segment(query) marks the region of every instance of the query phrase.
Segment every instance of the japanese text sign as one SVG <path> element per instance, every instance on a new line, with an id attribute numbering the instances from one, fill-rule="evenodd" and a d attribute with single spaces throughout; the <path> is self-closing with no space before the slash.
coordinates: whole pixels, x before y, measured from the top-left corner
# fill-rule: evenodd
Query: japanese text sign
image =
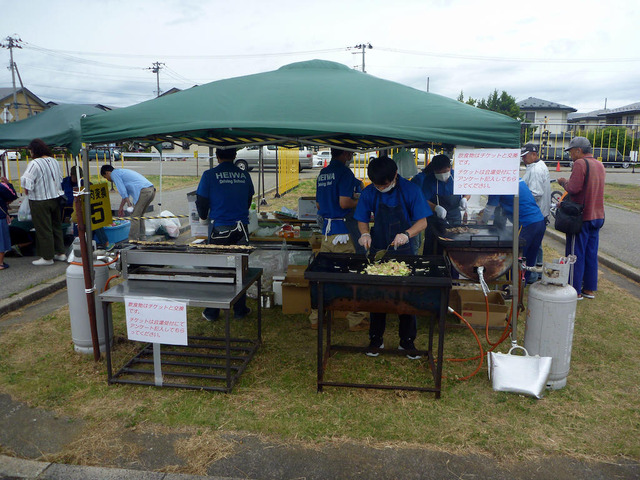
<path id="1" fill-rule="evenodd" d="M 127 332 L 129 340 L 174 345 L 188 345 L 187 334 L 186 303 L 156 299 L 125 297 L 125 305 Z"/>
<path id="2" fill-rule="evenodd" d="M 93 230 L 107 226 L 110 226 L 112 222 L 112 216 L 110 200 L 108 183 L 102 182 L 103 183 L 91 184 L 90 188 L 91 224 Z"/>
<path id="3" fill-rule="evenodd" d="M 466 195 L 471 194 L 490 195 L 513 195 L 518 194 L 520 149 L 480 149 L 456 148 L 455 159 L 454 194 Z"/>

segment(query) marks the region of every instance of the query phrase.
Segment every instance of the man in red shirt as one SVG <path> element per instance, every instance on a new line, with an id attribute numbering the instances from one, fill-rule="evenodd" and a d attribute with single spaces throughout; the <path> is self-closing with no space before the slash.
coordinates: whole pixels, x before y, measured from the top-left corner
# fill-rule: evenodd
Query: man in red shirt
<path id="1" fill-rule="evenodd" d="M 570 281 L 578 293 L 578 299 L 586 298 L 593 299 L 597 290 L 598 270 L 598 257 L 599 231 L 605 222 L 604 201 L 605 169 L 603 165 L 593 157 L 591 144 L 586 137 L 574 137 L 565 150 L 568 151 L 573 162 L 573 169 L 569 179 L 562 177 L 556 181 L 570 194 L 572 201 L 584 204 L 582 230 L 576 235 L 566 234 L 566 255 L 574 254 L 577 258 Z"/>

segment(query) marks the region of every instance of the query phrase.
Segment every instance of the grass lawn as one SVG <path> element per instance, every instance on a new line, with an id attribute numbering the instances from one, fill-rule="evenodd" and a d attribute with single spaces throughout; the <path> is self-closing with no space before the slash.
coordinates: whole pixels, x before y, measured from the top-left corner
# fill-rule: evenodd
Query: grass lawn
<path id="1" fill-rule="evenodd" d="M 436 401 L 430 393 L 349 389 L 325 387 L 325 393 L 316 394 L 316 332 L 310 329 L 305 315 L 283 315 L 279 308 L 263 310 L 263 344 L 231 394 L 125 385 L 107 385 L 105 363 L 73 352 L 68 307 L 7 332 L 0 339 L 0 392 L 11 394 L 16 399 L 88 422 L 87 432 L 103 431 L 110 441 L 93 443 L 81 438 L 52 460 L 75 463 L 108 465 L 122 436 L 129 431 L 182 431 L 199 440 L 219 441 L 223 432 L 251 432 L 284 442 L 302 441 L 312 445 L 346 440 L 384 446 L 416 445 L 456 452 L 473 452 L 502 458 L 553 455 L 612 460 L 621 457 L 640 459 L 640 412 L 636 405 L 640 389 L 640 359 L 636 354 L 640 340 L 639 299 L 603 279 L 597 299 L 578 302 L 570 372 L 566 388 L 548 393 L 540 400 L 491 390 L 485 367 L 468 381 L 456 380 L 474 371 L 477 361 L 460 363 L 445 361 L 442 399 Z M 433 383 L 423 364 L 398 357 L 369 358 L 361 354 L 340 354 L 330 360 L 329 378 L 339 380 L 421 383 Z M 477 344 L 467 329 L 449 328 L 446 335 L 445 358 L 467 358 L 477 355 Z M 124 362 L 139 345 L 127 341 L 122 305 L 114 305 L 115 336 L 114 362 Z M 201 319 L 199 308 L 188 309 L 190 334 L 218 335 L 223 331 L 222 322 L 210 324 Z M 334 334 L 340 342 L 362 345 L 367 344 L 367 332 L 351 333 L 345 330 L 345 320 L 337 320 Z M 397 343 L 397 322 L 390 319 L 384 344 L 393 348 Z M 419 319 L 418 347 L 426 345 L 425 317 Z M 247 321 L 232 323 L 237 333 L 246 333 L 255 327 Z M 525 331 L 525 314 L 519 316 L 520 345 Z M 233 445 L 221 442 L 219 450 L 232 449 Z M 547 259 L 560 254 L 547 248 Z M 500 333 L 490 330 L 493 342 Z M 189 455 L 203 455 L 199 449 Z"/>
<path id="2" fill-rule="evenodd" d="M 361 442 L 376 447 L 411 445 L 459 453 L 476 453 L 505 459 L 560 455 L 617 462 L 621 458 L 640 460 L 640 411 L 637 407 L 640 386 L 640 315 L 640 300 L 607 280 L 601 280 L 597 299 L 578 301 L 568 386 L 560 390 L 547 392 L 542 400 L 492 391 L 484 365 L 478 374 L 465 381 L 457 380 L 475 370 L 478 361 L 460 362 L 445 361 L 442 399 L 436 401 L 430 393 L 352 389 L 326 387 L 322 394 L 316 393 L 316 332 L 310 329 L 306 315 L 283 315 L 279 307 L 263 311 L 263 344 L 231 394 L 126 385 L 107 385 L 105 363 L 73 352 L 68 307 L 5 332 L 0 338 L 0 391 L 32 406 L 45 408 L 67 416 L 81 418 L 87 423 L 86 434 L 49 461 L 108 466 L 123 451 L 127 432 L 184 432 L 185 442 L 180 453 L 189 459 L 190 469 L 180 473 L 203 473 L 211 462 L 233 450 L 233 443 L 222 438 L 226 432 L 245 432 L 263 435 L 279 442 L 302 442 L 312 446 L 346 441 Z M 326 379 L 431 385 L 432 381 L 423 363 L 393 356 L 367 357 L 361 354 L 339 354 L 331 358 Z M 469 330 L 451 327 L 446 331 L 445 359 L 477 356 L 478 348 Z M 115 365 L 131 357 L 140 344 L 127 342 L 122 304 L 114 307 Z M 303 181 L 298 189 L 268 203 L 267 210 L 296 209 L 299 195 L 314 195 L 315 179 Z M 188 309 L 189 334 L 221 335 L 222 322 L 210 323 L 201 319 L 199 308 Z M 345 330 L 346 320 L 337 320 L 333 333 L 336 342 L 366 345 L 367 332 L 350 333 Z M 397 346 L 397 320 L 391 315 L 384 341 L 387 347 Z M 426 348 L 426 318 L 419 318 L 418 348 Z M 251 321 L 233 322 L 234 333 L 247 334 L 255 327 Z M 527 316 L 522 312 L 518 322 L 519 342 L 522 346 Z M 613 188 L 611 202 L 620 203 L 625 189 Z M 560 253 L 545 245 L 545 258 L 559 258 Z M 490 339 L 495 342 L 500 332 L 490 331 Z M 484 348 L 488 348 L 483 332 L 479 332 Z M 631 203 L 638 194 L 631 188 Z M 497 350 L 507 352 L 505 343 Z"/>

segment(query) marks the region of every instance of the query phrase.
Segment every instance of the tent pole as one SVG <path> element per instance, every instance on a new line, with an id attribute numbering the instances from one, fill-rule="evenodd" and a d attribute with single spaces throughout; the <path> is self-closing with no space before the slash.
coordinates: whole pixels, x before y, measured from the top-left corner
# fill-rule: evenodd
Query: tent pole
<path id="1" fill-rule="evenodd" d="M 163 151 L 161 148 L 159 152 L 160 154 L 160 167 L 159 171 L 160 175 L 159 184 L 159 197 L 158 206 L 159 210 L 158 215 L 162 210 L 162 186 L 163 180 L 162 176 L 163 164 Z M 144 212 L 142 215 L 144 216 Z"/>
<path id="2" fill-rule="evenodd" d="M 513 228 L 512 253 L 513 257 L 512 272 L 512 313 L 511 317 L 512 329 L 511 338 L 512 346 L 517 346 L 517 323 L 518 315 L 519 293 L 520 274 L 519 267 L 519 212 L 519 195 L 515 194 L 513 201 Z"/>

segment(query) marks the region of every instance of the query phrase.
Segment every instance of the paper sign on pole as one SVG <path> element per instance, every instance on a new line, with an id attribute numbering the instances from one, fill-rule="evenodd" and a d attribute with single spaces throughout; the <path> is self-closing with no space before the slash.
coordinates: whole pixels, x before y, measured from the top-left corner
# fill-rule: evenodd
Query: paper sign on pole
<path id="1" fill-rule="evenodd" d="M 520 154 L 520 149 L 480 149 L 456 148 L 455 159 L 454 194 L 469 195 L 514 195 L 518 193 Z"/>
<path id="2" fill-rule="evenodd" d="M 125 308 L 128 339 L 138 341 L 171 345 L 188 345 L 187 332 L 186 303 L 159 299 L 125 297 Z"/>

